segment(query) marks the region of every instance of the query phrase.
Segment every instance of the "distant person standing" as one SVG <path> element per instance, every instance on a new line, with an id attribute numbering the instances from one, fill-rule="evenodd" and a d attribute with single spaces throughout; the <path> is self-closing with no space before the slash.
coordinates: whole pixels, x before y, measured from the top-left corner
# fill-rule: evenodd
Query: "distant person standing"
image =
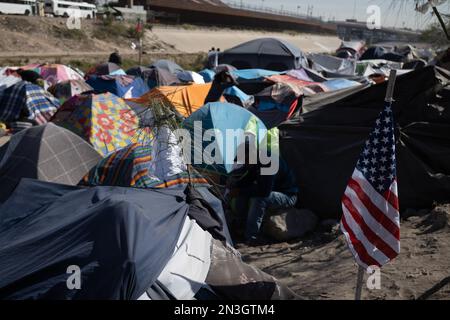
<path id="1" fill-rule="evenodd" d="M 114 51 L 114 52 L 110 54 L 108 62 L 117 64 L 117 65 L 121 66 L 122 64 L 122 59 L 118 51 Z"/>
<path id="2" fill-rule="evenodd" d="M 209 68 L 212 69 L 216 67 L 215 62 L 216 51 L 215 47 L 213 47 L 209 50 L 207 58 Z"/>

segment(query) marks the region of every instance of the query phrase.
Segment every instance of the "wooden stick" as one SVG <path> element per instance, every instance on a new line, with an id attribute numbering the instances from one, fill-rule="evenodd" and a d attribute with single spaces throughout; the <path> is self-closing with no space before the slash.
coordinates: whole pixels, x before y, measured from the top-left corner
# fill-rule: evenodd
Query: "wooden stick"
<path id="1" fill-rule="evenodd" d="M 441 26 L 446 36 L 447 40 L 450 40 L 450 36 L 447 30 L 447 28 L 444 21 L 443 20 L 441 15 L 435 6 L 432 6 L 433 11 L 435 15 L 436 15 Z"/>
<path id="2" fill-rule="evenodd" d="M 355 300 L 357 300 L 357 301 L 361 300 L 362 290 L 364 274 L 364 268 L 361 266 L 359 266 L 358 271 L 357 278 L 357 282 L 355 294 Z"/>
<path id="3" fill-rule="evenodd" d="M 392 102 L 393 100 L 393 96 L 395 85 L 397 73 L 397 70 L 393 69 L 391 69 L 389 77 L 385 100 L 387 102 Z"/>
<path id="4" fill-rule="evenodd" d="M 450 284 L 450 276 L 446 278 L 445 278 L 442 280 L 437 284 L 417 298 L 417 300 L 425 300 L 427 299 L 444 287 L 449 284 Z"/>

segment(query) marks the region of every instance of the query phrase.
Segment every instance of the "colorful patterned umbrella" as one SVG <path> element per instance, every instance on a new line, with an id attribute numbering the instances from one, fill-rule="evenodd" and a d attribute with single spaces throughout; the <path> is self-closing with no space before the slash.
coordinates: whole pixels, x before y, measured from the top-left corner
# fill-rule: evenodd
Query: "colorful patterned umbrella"
<path id="1" fill-rule="evenodd" d="M 58 83 L 48 88 L 48 91 L 54 96 L 59 99 L 62 105 L 65 101 L 74 96 L 80 94 L 93 90 L 93 88 L 83 80 L 67 80 Z"/>
<path id="2" fill-rule="evenodd" d="M 82 137 L 92 145 L 101 155 L 106 156 L 131 144 L 136 141 L 135 136 L 138 129 L 139 121 L 135 112 L 120 98 L 110 93 L 107 93 L 98 95 L 92 94 L 77 95 L 66 101 L 51 121 L 70 130 Z"/>
<path id="3" fill-rule="evenodd" d="M 184 185 L 190 182 L 197 186 L 204 185 L 208 185 L 207 180 L 203 178 L 200 174 L 194 171 L 190 175 L 186 172 L 174 175 L 163 181 L 159 179 L 151 172 L 152 162 L 152 147 L 136 143 L 114 153 L 103 159 L 94 167 L 90 171 L 80 182 L 79 185 L 94 186 L 114 186 L 144 188 L 163 188 Z"/>

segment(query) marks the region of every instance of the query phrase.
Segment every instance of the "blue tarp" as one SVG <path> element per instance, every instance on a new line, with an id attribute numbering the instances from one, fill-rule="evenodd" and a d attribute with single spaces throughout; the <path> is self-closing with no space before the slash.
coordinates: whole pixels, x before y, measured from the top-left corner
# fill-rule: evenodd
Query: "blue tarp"
<path id="1" fill-rule="evenodd" d="M 249 104 L 253 104 L 254 100 L 253 96 L 248 95 L 241 90 L 237 87 L 235 85 L 224 90 L 223 94 L 227 99 L 227 96 L 229 96 L 237 98 L 240 102 L 242 106 L 245 106 Z"/>
<path id="2" fill-rule="evenodd" d="M 339 90 L 361 85 L 359 82 L 354 81 L 346 79 L 331 79 L 333 80 L 329 80 L 322 83 L 322 85 L 326 86 L 330 91 Z"/>
<path id="3" fill-rule="evenodd" d="M 213 81 L 215 74 L 216 73 L 212 70 L 209 69 L 205 69 L 199 72 L 199 73 L 203 78 L 205 82 L 205 83 L 209 83 Z"/>
<path id="4" fill-rule="evenodd" d="M 105 187 L 86 188 L 56 184 L 29 179 L 23 179 L 11 196 L 0 208 L 0 299 L 136 299 L 146 291 L 155 281 L 172 255 L 185 218 L 189 209 L 183 190 L 175 189 L 142 190 L 133 188 Z M 67 271 L 69 266 L 76 266 L 80 268 L 81 276 L 81 290 L 68 289 L 67 280 L 72 273 Z"/>
<path id="5" fill-rule="evenodd" d="M 273 71 L 261 69 L 244 69 L 242 70 L 237 70 L 233 71 L 233 73 L 239 82 L 241 80 L 257 80 L 274 75 L 278 75 L 284 73 L 282 72 Z"/>
<path id="6" fill-rule="evenodd" d="M 127 75 L 113 76 L 110 75 L 106 76 L 90 76 L 86 81 L 94 90 L 96 94 L 100 94 L 108 92 L 112 93 L 118 97 L 135 98 L 140 97 L 149 91 L 149 88 L 142 78 Z"/>

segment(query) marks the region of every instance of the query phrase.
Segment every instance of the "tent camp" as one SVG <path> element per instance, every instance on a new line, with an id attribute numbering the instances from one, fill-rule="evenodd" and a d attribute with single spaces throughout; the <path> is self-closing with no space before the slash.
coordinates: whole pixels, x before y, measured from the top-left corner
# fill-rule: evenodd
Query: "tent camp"
<path id="1" fill-rule="evenodd" d="M 291 117 L 297 109 L 300 109 L 301 105 L 301 100 L 303 93 L 301 89 L 294 85 L 292 85 L 287 82 L 278 82 L 266 88 L 257 94 L 254 95 L 255 102 L 253 106 L 246 108 L 263 121 L 267 128 L 274 128 Z"/>
<path id="2" fill-rule="evenodd" d="M 20 67 L 20 69 L 25 70 L 30 70 L 34 71 L 40 75 L 48 84 L 50 86 L 54 85 L 60 82 L 70 80 L 83 80 L 83 76 L 77 71 L 68 66 L 60 64 L 31 64 L 24 66 Z M 7 71 L 7 73 L 14 73 L 16 68 L 12 68 Z"/>
<path id="3" fill-rule="evenodd" d="M 286 41 L 274 38 L 261 38 L 244 43 L 227 50 L 219 54 L 219 64 L 229 64 L 239 69 L 264 69 L 278 71 L 282 71 L 300 68 L 305 62 L 305 58 L 301 50 Z"/>
<path id="4" fill-rule="evenodd" d="M 163 86 L 168 86 L 178 84 L 180 83 L 180 81 L 177 76 L 176 76 L 165 69 L 155 67 L 151 68 L 139 66 L 138 67 L 134 67 L 127 70 L 126 74 L 142 78 L 147 85 L 150 90 L 156 87 Z"/>
<path id="5" fill-rule="evenodd" d="M 175 75 L 179 72 L 185 71 L 184 70 L 184 69 L 176 63 L 170 60 L 162 59 L 161 59 L 152 63 L 149 67 L 150 68 L 164 69 L 165 70 L 174 75 Z"/>
<path id="6" fill-rule="evenodd" d="M 135 143 L 115 152 L 102 160 L 86 174 L 80 182 L 81 185 L 96 186 L 100 185 L 107 186 L 115 186 L 145 188 L 161 188 L 185 185 L 189 182 L 197 186 L 208 185 L 207 181 L 195 171 L 188 173 L 187 171 L 171 176 L 167 179 L 161 180 L 152 169 L 154 157 L 153 158 L 152 146 Z"/>
<path id="7" fill-rule="evenodd" d="M 139 98 L 126 100 L 128 101 L 146 106 L 153 100 L 161 99 L 166 103 L 170 105 L 183 117 L 187 117 L 200 108 L 205 104 L 205 100 L 212 86 L 210 82 L 209 84 L 197 84 L 177 86 L 164 86 L 155 88 L 146 94 Z"/>
<path id="8" fill-rule="evenodd" d="M 299 205 L 312 210 L 324 218 L 338 218 L 341 212 L 341 198 L 362 149 L 363 145 L 374 125 L 376 119 L 384 104 L 384 95 L 386 91 L 386 82 L 373 86 L 361 86 L 305 97 L 300 116 L 280 126 L 280 146 L 281 152 L 297 176 L 300 189 Z M 428 207 L 435 201 L 448 201 L 450 197 L 450 136 L 449 89 L 443 87 L 450 82 L 450 74 L 442 69 L 428 67 L 399 76 L 395 87 L 393 108 L 395 112 L 397 148 L 397 169 L 400 209 Z"/>
<path id="9" fill-rule="evenodd" d="M 176 243 L 189 209 L 182 189 L 172 189 L 144 190 L 133 188 L 107 187 L 97 187 L 89 188 L 57 184 L 24 178 L 8 200 L 1 205 L 0 234 L 0 300 L 27 299 L 137 299 L 153 284 L 173 254 Z M 74 290 L 67 286 L 67 268 L 72 265 L 79 266 L 82 272 L 82 285 L 80 290 Z"/>
<path id="10" fill-rule="evenodd" d="M 110 62 L 106 63 L 103 63 L 95 66 L 90 69 L 86 72 L 86 76 L 97 75 L 95 76 L 108 75 L 124 75 L 126 74 L 124 70 L 118 65 L 114 63 Z"/>
<path id="11" fill-rule="evenodd" d="M 238 151 L 245 141 L 245 134 L 253 135 L 257 147 L 261 143 L 263 143 L 267 133 L 266 127 L 262 121 L 249 111 L 239 106 L 228 103 L 216 102 L 209 103 L 195 112 L 183 122 L 183 127 L 191 132 L 191 136 L 195 137 L 196 132 L 195 125 L 199 121 L 202 125 L 201 129 L 203 133 L 210 129 L 220 132 L 220 136 L 227 139 L 226 130 L 241 129 L 243 134 L 239 134 L 231 141 L 224 142 L 219 140 L 214 142 L 203 141 L 202 150 L 203 157 L 201 163 L 194 163 L 193 165 L 216 173 L 227 174 L 236 169 L 235 162 Z M 192 159 L 195 159 L 196 155 L 199 151 L 196 147 L 194 139 L 192 139 Z M 209 154 L 205 151 L 212 142 L 215 151 Z"/>
<path id="12" fill-rule="evenodd" d="M 22 131 L 12 136 L 10 141 L 0 149 L 0 179 L 1 183 L 0 194 L 0 203 L 7 199 L 22 178 L 29 178 L 38 179 L 44 181 L 61 183 L 69 185 L 76 185 L 81 178 L 102 158 L 87 142 L 68 130 L 50 123 L 45 125 L 33 127 Z"/>
<path id="13" fill-rule="evenodd" d="M 115 151 L 125 147 L 132 143 L 139 125 L 139 120 L 134 111 L 120 98 L 110 93 L 100 94 L 101 95 L 89 94 L 75 96 L 68 100 L 53 117 L 52 122 L 58 125 L 66 128 L 75 133 L 90 143 L 101 155 L 105 156 Z"/>
<path id="14" fill-rule="evenodd" d="M 94 89 L 84 81 L 84 79 L 80 80 L 68 80 L 60 82 L 46 89 L 59 100 L 62 105 L 66 100 L 76 95 L 91 91 Z"/>
<path id="15" fill-rule="evenodd" d="M 48 92 L 41 87 L 24 81 L 21 81 L 5 89 L 0 91 L 0 121 L 11 122 L 21 119 L 25 120 L 26 119 L 38 124 L 43 124 L 47 122 L 59 108 L 60 104 L 58 100 Z"/>
<path id="16" fill-rule="evenodd" d="M 142 78 L 128 75 L 102 75 L 100 76 L 92 75 L 87 77 L 86 83 L 92 87 L 95 93 L 100 94 L 108 92 L 113 94 L 119 97 L 126 98 L 131 98 L 140 97 L 150 90 L 147 85 Z"/>

